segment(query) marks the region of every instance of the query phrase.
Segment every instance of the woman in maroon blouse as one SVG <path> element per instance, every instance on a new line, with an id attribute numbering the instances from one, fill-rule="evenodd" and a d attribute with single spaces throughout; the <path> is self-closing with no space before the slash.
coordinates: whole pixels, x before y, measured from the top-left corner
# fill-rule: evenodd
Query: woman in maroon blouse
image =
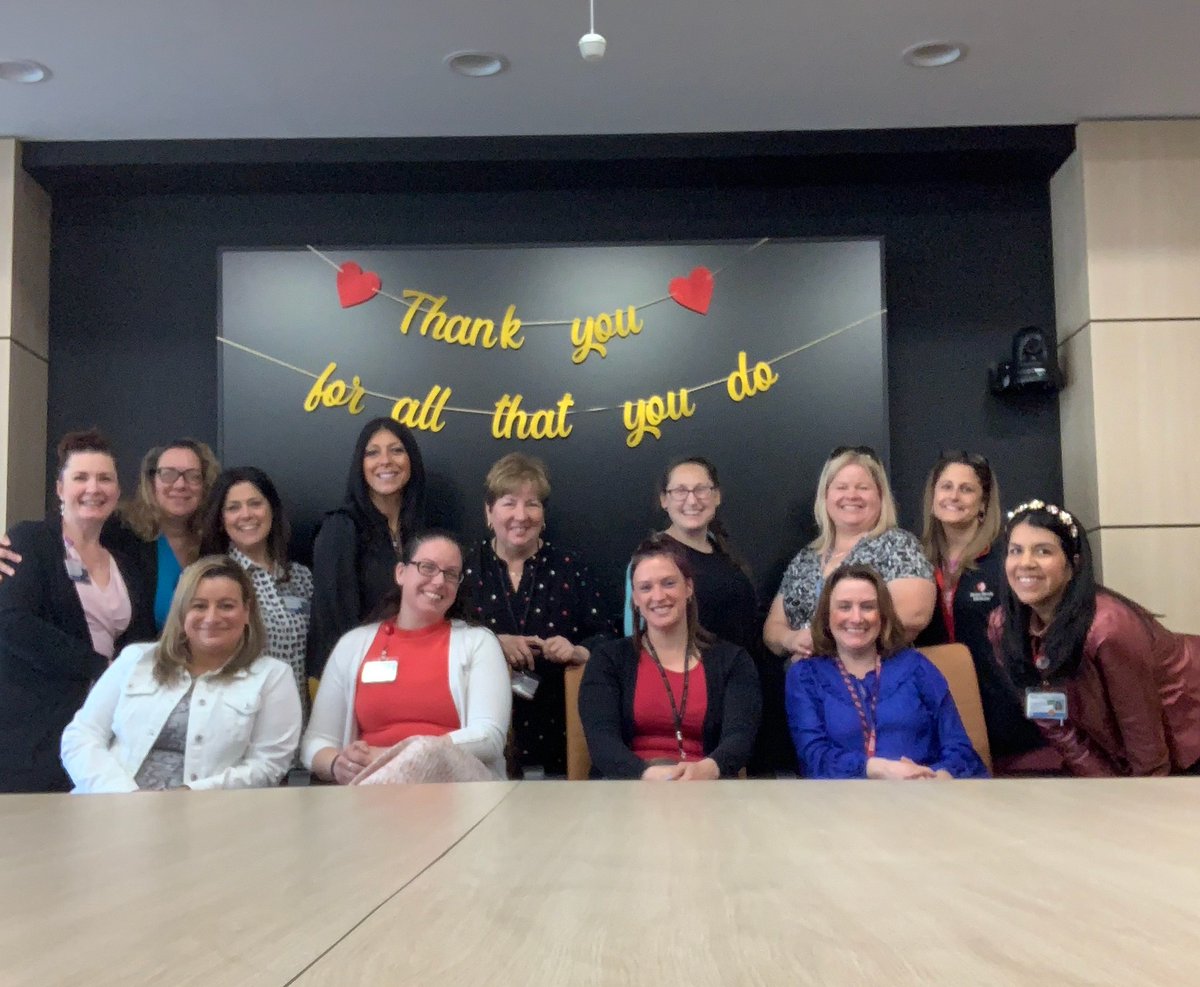
<path id="1" fill-rule="evenodd" d="M 580 687 L 579 708 L 595 776 L 610 778 L 657 780 L 705 780 L 734 776 L 746 765 L 756 736 L 761 708 L 761 695 L 754 664 L 744 649 L 715 639 L 699 626 L 693 579 L 686 556 L 676 541 L 658 534 L 642 543 L 631 559 L 632 601 L 636 614 L 633 636 L 600 644 L 592 652 Z"/>
<path id="2" fill-rule="evenodd" d="M 1010 511 L 1005 533 L 1007 582 L 1000 607 L 990 615 L 989 634 L 997 655 L 1050 747 L 997 766 L 997 774 L 1025 769 L 1058 771 L 1081 776 L 1161 775 L 1172 773 L 1200 773 L 1200 637 L 1171 633 L 1140 605 L 1096 583 L 1084 527 L 1067 511 L 1035 499 Z"/>

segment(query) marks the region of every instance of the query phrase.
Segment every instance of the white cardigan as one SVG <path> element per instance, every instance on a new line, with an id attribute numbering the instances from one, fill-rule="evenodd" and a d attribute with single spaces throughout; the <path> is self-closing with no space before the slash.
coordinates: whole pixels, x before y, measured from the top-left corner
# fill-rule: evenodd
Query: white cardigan
<path id="1" fill-rule="evenodd" d="M 100 678 L 61 737 L 62 763 L 75 785 L 74 793 L 138 791 L 135 777 L 172 711 L 194 681 L 185 748 L 183 783 L 193 789 L 261 787 L 276 785 L 291 765 L 301 733 L 301 709 L 293 675 L 286 663 L 261 655 L 251 665 L 228 676 L 202 675 L 193 680 L 185 670 L 173 683 L 159 684 L 152 675 L 156 642 L 128 645 Z"/>
<path id="2" fill-rule="evenodd" d="M 481 760 L 498 780 L 506 777 L 504 750 L 511 717 L 512 697 L 508 668 L 497 638 L 491 631 L 455 620 L 451 624 L 448 668 L 450 692 L 462 727 L 447 735 L 454 744 Z M 327 662 L 300 750 L 302 763 L 311 770 L 314 755 L 326 748 L 342 749 L 359 737 L 354 707 L 360 667 L 381 625 L 375 623 L 350 630 L 339 639 Z"/>

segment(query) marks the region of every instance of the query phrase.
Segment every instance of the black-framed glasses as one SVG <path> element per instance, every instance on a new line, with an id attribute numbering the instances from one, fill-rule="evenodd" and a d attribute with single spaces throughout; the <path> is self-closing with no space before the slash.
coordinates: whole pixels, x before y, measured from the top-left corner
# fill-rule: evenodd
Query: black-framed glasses
<path id="1" fill-rule="evenodd" d="M 407 564 L 413 565 L 421 575 L 427 578 L 433 578 L 440 573 L 448 585 L 459 585 L 463 578 L 461 570 L 451 568 L 445 569 L 438 566 L 433 562 L 428 560 L 415 560 Z"/>
<path id="2" fill-rule="evenodd" d="M 852 453 L 868 457 L 877 462 L 881 462 L 880 457 L 873 447 L 865 445 L 858 445 L 854 446 L 846 445 L 842 445 L 833 449 L 828 458 L 831 460 L 848 453 Z"/>
<path id="3" fill-rule="evenodd" d="M 704 502 L 711 498 L 717 488 L 713 483 L 703 483 L 690 488 L 682 485 L 668 488 L 664 491 L 674 503 L 682 504 L 686 501 L 689 495 L 694 496 L 699 501 Z"/>
<path id="4" fill-rule="evenodd" d="M 189 469 L 181 470 L 171 467 L 158 467 L 149 471 L 151 475 L 158 478 L 163 484 L 169 487 L 173 485 L 182 477 L 187 485 L 191 487 L 198 487 L 202 485 L 203 474 L 200 469 Z"/>

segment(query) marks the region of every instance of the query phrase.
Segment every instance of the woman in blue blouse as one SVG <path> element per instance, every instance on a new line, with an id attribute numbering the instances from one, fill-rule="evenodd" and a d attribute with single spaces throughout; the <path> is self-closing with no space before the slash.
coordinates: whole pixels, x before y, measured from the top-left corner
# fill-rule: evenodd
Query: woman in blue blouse
<path id="1" fill-rule="evenodd" d="M 901 779 L 987 777 L 987 772 L 966 734 L 945 678 L 921 653 L 903 646 L 905 631 L 897 618 L 886 584 L 873 567 L 852 564 L 833 571 L 824 584 L 812 625 L 815 657 L 794 663 L 787 673 L 785 702 L 789 724 L 804 776 L 819 779 L 852 778 Z"/>

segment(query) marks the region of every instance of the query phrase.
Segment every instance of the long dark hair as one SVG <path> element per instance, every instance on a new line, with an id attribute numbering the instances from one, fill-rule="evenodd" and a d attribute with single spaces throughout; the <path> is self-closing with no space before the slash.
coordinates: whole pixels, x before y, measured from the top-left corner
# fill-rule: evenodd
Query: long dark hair
<path id="1" fill-rule="evenodd" d="M 239 483 L 249 483 L 259 491 L 270 505 L 272 520 L 267 539 L 267 550 L 270 561 L 286 571 L 288 567 L 287 549 L 290 536 L 290 529 L 279 494 L 270 477 L 262 470 L 253 466 L 227 468 L 218 477 L 212 488 L 207 505 L 204 509 L 200 533 L 201 539 L 200 556 L 228 554 L 231 542 L 224 524 L 224 507 L 229 491 Z"/>
<path id="2" fill-rule="evenodd" d="M 409 458 L 410 476 L 403 490 L 399 519 L 401 536 L 406 539 L 419 530 L 423 522 L 426 478 L 422 457 L 414 435 L 408 427 L 388 417 L 378 417 L 366 423 L 360 431 L 351 459 L 347 479 L 344 507 L 351 514 L 364 537 L 389 537 L 386 519 L 371 500 L 363 469 L 366 449 L 372 437 L 381 429 L 389 432 L 402 443 Z"/>
<path id="3" fill-rule="evenodd" d="M 753 579 L 751 571 L 747 563 L 732 547 L 727 530 L 717 511 L 708 525 L 708 536 L 716 551 L 734 563 L 748 579 Z M 658 487 L 660 496 L 666 495 L 671 475 L 675 469 L 683 465 L 695 465 L 705 470 L 714 488 L 719 491 L 721 486 L 716 466 L 704 456 L 684 456 L 671 461 L 660 476 Z"/>
<path id="4" fill-rule="evenodd" d="M 694 583 L 693 571 L 686 555 L 679 543 L 666 534 L 661 533 L 650 536 L 641 543 L 632 555 L 629 566 L 631 585 L 634 585 L 635 572 L 638 565 L 645 560 L 659 557 L 666 558 L 677 566 L 685 580 Z M 694 590 L 686 605 L 687 623 L 687 654 L 701 653 L 717 639 L 699 624 L 698 604 Z M 636 653 L 640 655 L 644 645 L 646 630 L 646 621 L 633 603 L 634 648 Z"/>
<path id="5" fill-rule="evenodd" d="M 454 533 L 441 528 L 428 528 L 415 533 L 405 542 L 402 552 L 402 564 L 410 564 L 421 545 L 433 540 L 445 540 L 455 545 L 465 566 L 466 553 L 462 543 Z M 469 586 L 464 567 L 463 576 L 458 585 L 455 599 L 444 615 L 446 620 L 457 620 L 473 625 L 480 623 L 472 614 Z M 394 618 L 398 614 L 402 596 L 402 588 L 395 583 L 388 591 L 363 623 L 369 624 Z"/>

